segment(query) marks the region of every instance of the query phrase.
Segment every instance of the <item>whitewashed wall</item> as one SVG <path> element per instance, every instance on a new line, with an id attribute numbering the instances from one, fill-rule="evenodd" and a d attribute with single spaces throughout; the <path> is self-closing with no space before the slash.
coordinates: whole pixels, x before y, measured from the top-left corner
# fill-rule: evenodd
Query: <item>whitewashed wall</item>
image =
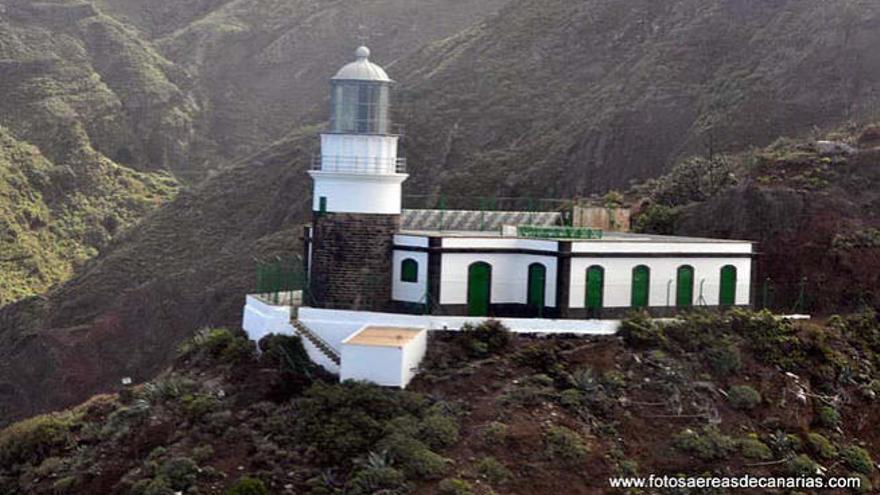
<path id="1" fill-rule="evenodd" d="M 675 306 L 677 289 L 676 285 L 678 268 L 683 265 L 694 266 L 694 305 L 699 304 L 701 281 L 705 280 L 703 287 L 703 295 L 706 305 L 713 306 L 718 305 L 720 300 L 720 272 L 722 267 L 733 264 L 737 269 L 736 305 L 749 305 L 751 278 L 751 259 L 738 257 L 734 258 L 682 258 L 573 258 L 571 265 L 571 283 L 569 304 L 571 308 L 584 308 L 586 299 L 586 274 L 588 267 L 595 265 L 601 266 L 605 269 L 604 307 L 613 308 L 623 308 L 631 306 L 632 270 L 639 265 L 647 265 L 650 269 L 650 306 L 657 307 L 667 306 L 667 292 L 669 306 Z"/>
<path id="2" fill-rule="evenodd" d="M 491 302 L 495 304 L 512 303 L 527 304 L 528 268 L 532 263 L 541 263 L 546 267 L 545 290 L 545 303 L 547 307 L 556 307 L 557 258 L 553 256 L 495 253 L 486 254 L 470 253 L 446 253 L 442 255 L 441 278 L 441 304 L 467 304 L 468 270 L 472 263 L 485 262 L 492 266 L 491 291 Z"/>
<path id="3" fill-rule="evenodd" d="M 340 380 L 347 380 L 368 381 L 382 386 L 403 387 L 402 377 L 403 349 L 395 347 L 386 347 L 343 344 L 341 354 Z"/>
<path id="4" fill-rule="evenodd" d="M 346 134 L 321 134 L 321 152 L 326 161 L 322 169 L 326 171 L 333 171 L 333 158 L 337 157 L 352 158 L 356 157 L 369 162 L 391 165 L 395 163 L 398 155 L 398 136 L 392 136 Z M 377 170 L 377 172 L 388 172 L 392 173 L 396 171 L 392 168 L 388 170 Z"/>
<path id="5" fill-rule="evenodd" d="M 393 256 L 392 300 L 399 301 L 417 303 L 424 303 L 424 297 L 428 288 L 427 284 L 428 276 L 428 254 L 423 252 L 404 251 L 394 250 Z M 418 264 L 418 281 L 414 283 L 401 281 L 402 262 L 407 259 L 414 259 Z"/>
<path id="6" fill-rule="evenodd" d="M 313 211 L 320 210 L 320 197 L 327 197 L 327 211 L 337 213 L 396 214 L 401 214 L 402 184 L 408 176 L 403 174 L 385 175 L 350 174 L 316 171 L 309 172 L 314 181 L 313 196 Z"/>
<path id="7" fill-rule="evenodd" d="M 414 378 L 418 371 L 421 363 L 427 353 L 428 337 L 428 331 L 426 330 L 420 333 L 410 342 L 403 348 L 402 367 L 402 379 L 401 386 L 404 387 L 408 385 L 410 381 Z"/>

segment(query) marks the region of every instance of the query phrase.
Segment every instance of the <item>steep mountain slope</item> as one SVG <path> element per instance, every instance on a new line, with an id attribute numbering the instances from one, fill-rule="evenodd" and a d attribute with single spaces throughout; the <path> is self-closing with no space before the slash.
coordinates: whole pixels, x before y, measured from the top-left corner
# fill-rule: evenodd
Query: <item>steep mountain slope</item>
<path id="1" fill-rule="evenodd" d="M 877 109 L 880 74 L 880 4 L 868 1 L 827 2 L 820 0 L 683 0 L 674 2 L 597 0 L 517 0 L 498 15 L 457 36 L 431 46 L 392 68 L 407 89 L 409 149 L 415 180 L 423 190 L 444 189 L 449 193 L 574 195 L 626 187 L 631 179 L 652 177 L 683 155 L 769 144 L 776 136 L 797 134 L 815 126 L 826 127 Z"/>
<path id="2" fill-rule="evenodd" d="M 301 125 L 324 121 L 326 117 L 327 79 L 344 62 L 351 59 L 354 47 L 368 42 L 379 62 L 390 66 L 426 44 L 455 34 L 495 11 L 510 0 L 424 0 L 417 3 L 407 0 L 372 0 L 368 2 L 296 0 L 243 0 L 224 4 L 178 30 L 156 39 L 155 43 L 167 57 L 192 74 L 206 106 L 205 131 L 217 145 L 217 154 L 226 157 L 241 157 L 286 135 Z M 130 0 L 104 0 L 117 6 L 141 3 Z"/>
<path id="3" fill-rule="evenodd" d="M 78 1 L 35 2 L 16 0 L 5 2 L 0 24 L 0 90 L 5 96 L 0 102 L 0 123 L 8 128 L 18 137 L 34 144 L 53 161 L 76 166 L 76 154 L 82 147 L 90 147 L 119 163 L 145 170 L 169 169 L 178 170 L 188 167 L 189 149 L 193 141 L 193 117 L 199 108 L 188 92 L 188 77 L 122 24 L 100 13 L 89 3 Z"/>
<path id="4" fill-rule="evenodd" d="M 434 333 L 424 368 L 406 392 L 358 383 L 336 384 L 309 366 L 299 338 L 279 337 L 264 340 L 260 357 L 243 337 L 224 330 L 204 330 L 183 347 L 172 368 L 146 385 L 125 388 L 118 394 L 99 396 L 71 410 L 27 420 L 0 431 L 0 490 L 11 495 L 121 493 L 136 495 L 185 493 L 220 494 L 438 494 L 442 495 L 643 493 L 611 489 L 608 478 L 641 476 L 770 477 L 846 477 L 860 482 L 860 488 L 826 493 L 874 493 L 880 478 L 873 461 L 880 456 L 880 437 L 873 421 L 880 409 L 877 397 L 880 359 L 880 323 L 875 312 L 837 319 L 826 325 L 780 321 L 770 315 L 736 311 L 724 316 L 695 313 L 683 321 L 658 324 L 636 317 L 625 322 L 623 338 L 512 337 L 495 325 L 481 335 Z M 736 492 L 764 495 L 764 488 Z"/>
<path id="5" fill-rule="evenodd" d="M 81 150 L 76 167 L 54 164 L 34 146 L 14 139 L 5 128 L 0 127 L 0 306 L 25 297 L 41 293 L 54 284 L 67 279 L 75 267 L 82 264 L 106 246 L 110 238 L 174 195 L 177 186 L 174 180 L 165 175 L 140 173 L 117 165 L 88 150 Z"/>

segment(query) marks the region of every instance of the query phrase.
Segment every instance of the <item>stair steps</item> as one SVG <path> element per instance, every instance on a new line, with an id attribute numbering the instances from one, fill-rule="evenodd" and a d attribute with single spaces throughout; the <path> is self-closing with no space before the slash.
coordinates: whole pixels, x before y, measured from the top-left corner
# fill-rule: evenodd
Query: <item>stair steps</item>
<path id="1" fill-rule="evenodd" d="M 300 335 L 307 339 L 319 350 L 338 366 L 341 365 L 341 358 L 338 352 L 337 352 L 319 336 L 297 319 L 293 319 L 292 323 Z"/>

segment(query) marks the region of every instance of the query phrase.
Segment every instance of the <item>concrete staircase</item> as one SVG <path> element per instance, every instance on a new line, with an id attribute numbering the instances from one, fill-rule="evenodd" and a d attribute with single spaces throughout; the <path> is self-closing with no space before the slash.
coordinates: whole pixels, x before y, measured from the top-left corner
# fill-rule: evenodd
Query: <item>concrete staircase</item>
<path id="1" fill-rule="evenodd" d="M 322 353 L 326 356 L 338 366 L 341 365 L 341 357 L 336 351 L 319 336 L 297 319 L 293 319 L 292 324 L 299 334 L 308 340 Z"/>

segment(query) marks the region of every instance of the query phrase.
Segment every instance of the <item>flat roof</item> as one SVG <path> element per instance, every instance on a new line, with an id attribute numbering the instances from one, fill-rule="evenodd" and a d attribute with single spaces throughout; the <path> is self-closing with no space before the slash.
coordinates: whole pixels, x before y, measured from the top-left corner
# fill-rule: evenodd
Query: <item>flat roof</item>
<path id="1" fill-rule="evenodd" d="M 654 242 L 677 243 L 753 243 L 753 241 L 741 240 L 705 238 L 621 232 L 603 231 L 602 239 L 578 239 L 549 237 L 545 238 L 520 236 L 502 236 L 501 232 L 496 230 L 488 231 L 420 230 L 402 230 L 397 233 L 403 235 L 426 237 L 473 238 L 499 238 L 544 241 L 569 241 L 577 243 L 628 242 Z"/>
<path id="2" fill-rule="evenodd" d="M 367 326 L 342 343 L 346 344 L 385 347 L 402 347 L 414 339 L 425 330 L 424 328 L 404 327 L 374 326 Z"/>

